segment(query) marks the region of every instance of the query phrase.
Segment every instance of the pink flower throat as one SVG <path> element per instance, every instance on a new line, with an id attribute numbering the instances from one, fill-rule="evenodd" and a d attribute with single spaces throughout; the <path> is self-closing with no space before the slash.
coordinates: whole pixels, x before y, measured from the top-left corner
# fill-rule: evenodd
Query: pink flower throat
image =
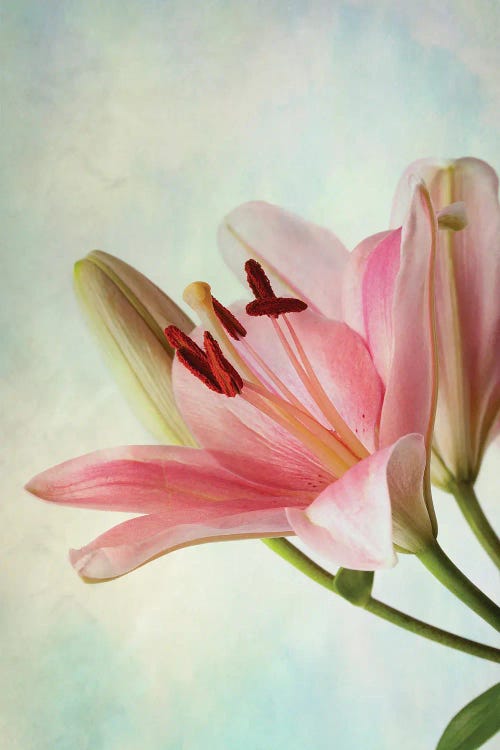
<path id="1" fill-rule="evenodd" d="M 176 349 L 179 362 L 210 389 L 231 398 L 239 396 L 284 428 L 303 443 L 336 479 L 369 453 L 364 446 L 343 420 L 321 385 L 307 356 L 301 341 L 286 314 L 305 311 L 307 303 L 295 298 L 276 296 L 267 276 L 258 261 L 250 259 L 245 264 L 248 283 L 256 299 L 246 305 L 246 314 L 256 317 L 266 316 L 271 320 L 280 345 L 301 382 L 328 422 L 330 428 L 324 426 L 297 397 L 265 362 L 245 338 L 247 331 L 234 315 L 209 293 L 197 307 L 202 309 L 203 318 L 208 320 L 213 332 L 205 330 L 202 348 L 174 325 L 165 329 L 165 334 L 171 346 Z M 241 342 L 248 356 L 248 360 L 244 360 L 230 339 Z M 259 370 L 268 378 L 265 383 Z"/>

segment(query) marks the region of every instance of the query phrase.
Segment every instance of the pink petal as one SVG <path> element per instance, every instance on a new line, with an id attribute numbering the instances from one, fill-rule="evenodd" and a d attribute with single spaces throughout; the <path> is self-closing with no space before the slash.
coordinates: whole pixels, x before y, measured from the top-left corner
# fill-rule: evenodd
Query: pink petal
<path id="1" fill-rule="evenodd" d="M 284 510 L 280 508 L 264 510 L 246 511 L 237 508 L 236 503 L 230 510 L 223 504 L 206 504 L 198 507 L 175 510 L 131 519 L 113 528 L 79 550 L 70 550 L 70 561 L 81 576 L 93 579 L 104 579 L 123 575 L 156 556 L 183 547 L 213 541 L 290 535 L 291 530 Z"/>
<path id="2" fill-rule="evenodd" d="M 143 513 L 156 513 L 175 508 L 193 500 L 209 504 L 230 502 L 236 498 L 250 510 L 263 507 L 268 508 L 297 502 L 304 503 L 304 498 L 295 492 L 280 493 L 275 489 L 239 477 L 221 466 L 214 457 L 202 450 L 170 446 L 127 446 L 94 452 L 60 464 L 34 477 L 26 486 L 29 491 L 43 499 L 65 505 L 116 511 Z"/>
<path id="3" fill-rule="evenodd" d="M 401 264 L 401 228 L 388 234 L 377 246 L 366 261 L 362 292 L 364 325 L 367 339 L 374 362 L 384 383 L 387 383 L 392 362 L 392 354 L 394 343 L 394 316 L 393 311 L 396 282 Z"/>
<path id="4" fill-rule="evenodd" d="M 385 238 L 371 254 L 367 263 L 363 283 L 364 316 L 369 346 L 378 370 L 387 387 L 382 410 L 380 436 L 381 445 L 389 445 L 406 433 L 417 432 L 426 436 L 428 450 L 430 445 L 435 404 L 436 380 L 431 286 L 436 230 L 436 224 L 427 192 L 421 183 L 415 186 L 409 212 L 401 233 L 401 243 L 399 244 L 400 230 L 396 230 Z"/>
<path id="5" fill-rule="evenodd" d="M 238 396 L 230 399 L 210 391 L 200 383 L 177 361 L 174 365 L 174 390 L 179 408 L 197 439 L 205 448 L 224 452 L 230 463 L 224 462 L 233 471 L 247 477 L 258 476 L 265 483 L 316 494 L 331 481 L 332 477 L 302 443 L 282 427 Z M 290 317 L 318 379 L 338 410 L 349 426 L 369 449 L 374 448 L 382 398 L 382 386 L 365 345 L 361 338 L 346 325 L 326 318 L 308 310 Z M 269 319 L 248 317 L 235 308 L 248 332 L 247 339 L 272 370 L 310 411 L 326 425 L 326 421 L 298 378 L 282 348 Z M 238 344 L 239 350 L 247 357 L 243 344 Z"/>
<path id="6" fill-rule="evenodd" d="M 327 487 L 307 509 L 288 509 L 287 515 L 291 525 L 298 537 L 312 550 L 330 562 L 354 569 L 367 570 L 390 567 L 395 563 L 392 539 L 391 507 L 386 476 L 391 449 L 386 448 L 355 465 L 339 480 Z"/>
<path id="7" fill-rule="evenodd" d="M 294 507 L 287 510 L 287 516 L 294 531 L 313 551 L 333 563 L 354 569 L 369 570 L 390 567 L 395 563 L 393 540 L 402 547 L 411 551 L 422 548 L 433 536 L 422 493 L 423 476 L 426 460 L 425 448 L 421 435 L 408 435 L 357 464 L 339 480 L 327 487 L 305 511 Z"/>
<path id="8" fill-rule="evenodd" d="M 345 268 L 342 280 L 342 318 L 349 326 L 364 338 L 366 338 L 364 318 L 362 289 L 363 285 L 363 277 L 368 259 L 373 251 L 391 232 L 384 231 L 368 237 L 358 244 L 350 254 L 348 263 Z"/>
<path id="9" fill-rule="evenodd" d="M 239 206 L 225 218 L 219 230 L 218 241 L 223 257 L 231 269 L 247 284 L 243 268 L 245 260 L 252 257 L 259 261 L 269 274 L 276 293 L 303 299 L 313 310 L 320 311 L 328 317 L 340 319 L 341 307 L 339 287 L 341 275 L 349 257 L 347 250 L 334 234 L 328 230 L 308 222 L 295 215 L 273 205 L 263 202 L 251 202 Z"/>
<path id="10" fill-rule="evenodd" d="M 495 431 L 492 427 L 500 409 L 500 310 L 499 298 L 500 280 L 500 209 L 498 199 L 498 179 L 493 169 L 483 161 L 465 157 L 455 161 L 423 160 L 410 165 L 399 186 L 395 198 L 393 214 L 397 218 L 407 199 L 407 173 L 423 176 L 428 183 L 431 196 L 436 208 L 440 209 L 452 201 L 464 201 L 468 224 L 464 230 L 457 232 L 440 232 L 437 259 L 436 299 L 440 364 L 438 413 L 436 419 L 436 439 L 442 456 L 451 469 L 477 473 L 485 446 L 494 437 Z M 455 277 L 456 295 L 453 299 L 453 280 L 451 272 Z M 464 460 L 471 462 L 469 467 L 463 467 Z M 458 308 L 458 321 L 453 308 Z"/>
<path id="11" fill-rule="evenodd" d="M 387 478 L 391 502 L 393 523 L 393 541 L 402 549 L 415 553 L 434 541 L 437 531 L 434 527 L 435 519 L 431 500 L 426 500 L 427 483 L 424 478 L 427 462 L 427 455 L 424 436 L 416 434 L 410 434 L 396 441 L 388 466 Z"/>

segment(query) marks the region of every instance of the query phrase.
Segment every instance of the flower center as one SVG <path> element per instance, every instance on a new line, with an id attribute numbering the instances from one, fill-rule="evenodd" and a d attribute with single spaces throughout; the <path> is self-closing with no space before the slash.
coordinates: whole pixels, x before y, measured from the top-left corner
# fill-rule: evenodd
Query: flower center
<path id="1" fill-rule="evenodd" d="M 209 284 L 196 281 L 187 287 L 183 298 L 198 314 L 205 329 L 202 348 L 173 325 L 164 330 L 169 343 L 176 349 L 179 361 L 211 390 L 229 397 L 240 397 L 284 428 L 307 447 L 334 477 L 338 478 L 368 453 L 364 446 L 342 418 L 322 386 L 288 315 L 304 311 L 308 306 L 300 299 L 276 296 L 268 278 L 258 262 L 252 259 L 245 264 L 248 283 L 255 297 L 246 307 L 247 314 L 254 317 L 268 317 L 272 324 L 273 332 L 298 378 L 329 426 L 325 427 L 303 402 L 286 386 L 279 374 L 272 369 L 246 339 L 247 331 L 235 315 L 212 296 Z M 232 341 L 238 341 L 240 349 L 245 352 L 245 360 Z"/>

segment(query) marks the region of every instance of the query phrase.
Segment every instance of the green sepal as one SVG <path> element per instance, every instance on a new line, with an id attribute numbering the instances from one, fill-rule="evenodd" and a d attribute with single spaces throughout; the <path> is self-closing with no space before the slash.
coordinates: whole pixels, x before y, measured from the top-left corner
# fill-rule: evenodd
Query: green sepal
<path id="1" fill-rule="evenodd" d="M 498 683 L 477 697 L 456 714 L 447 726 L 435 750 L 474 750 L 480 747 L 500 729 L 500 683 Z"/>
<path id="2" fill-rule="evenodd" d="M 336 574 L 333 586 L 335 592 L 356 606 L 364 607 L 370 599 L 374 578 L 374 571 L 360 571 L 341 567 Z"/>

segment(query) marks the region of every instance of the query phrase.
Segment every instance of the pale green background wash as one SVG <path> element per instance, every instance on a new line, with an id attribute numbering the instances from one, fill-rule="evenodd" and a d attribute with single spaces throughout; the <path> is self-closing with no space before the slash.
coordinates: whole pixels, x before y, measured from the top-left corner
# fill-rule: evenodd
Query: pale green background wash
<path id="1" fill-rule="evenodd" d="M 258 198 L 281 204 L 333 229 L 351 247 L 365 235 L 386 228 L 393 189 L 405 164 L 418 157 L 477 155 L 500 167 L 497 133 L 500 92 L 498 48 L 499 7 L 496 2 L 231 2 L 5 2 L 2 25 L 4 104 L 2 256 L 3 411 L 2 588 L 2 748 L 17 750 L 260 750 L 431 749 L 451 715 L 495 680 L 495 667 L 402 633 L 314 587 L 256 541 L 185 549 L 108 585 L 84 586 L 66 561 L 66 549 L 81 545 L 113 524 L 110 515 L 51 507 L 26 496 L 21 488 L 29 476 L 61 460 L 104 446 L 149 441 L 112 383 L 78 314 L 71 290 L 71 264 L 93 247 L 105 248 L 139 267 L 175 296 L 195 277 L 211 281 L 219 297 L 228 302 L 242 292 L 217 255 L 214 238 L 219 218 L 242 201 Z M 404 558 L 395 570 L 377 576 L 377 595 L 471 637 L 491 639 L 489 629 L 439 588 L 412 559 Z M 436 495 L 443 545 L 487 591 L 494 588 L 490 567 L 447 497 Z M 498 497 L 498 449 L 491 451 L 479 486 L 491 517 Z"/>

